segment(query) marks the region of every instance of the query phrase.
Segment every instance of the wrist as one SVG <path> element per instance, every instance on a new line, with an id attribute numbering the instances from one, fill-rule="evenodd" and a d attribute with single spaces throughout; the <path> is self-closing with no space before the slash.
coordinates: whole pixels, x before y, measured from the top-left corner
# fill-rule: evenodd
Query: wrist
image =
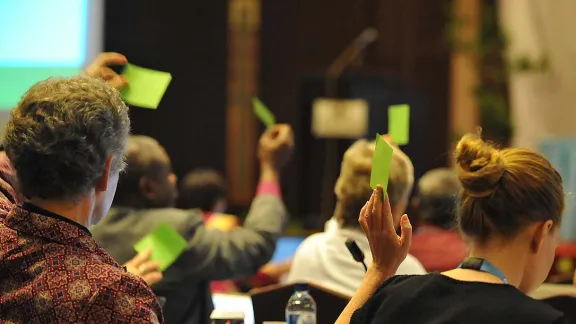
<path id="1" fill-rule="evenodd" d="M 381 284 L 389 278 L 395 275 L 395 271 L 391 271 L 390 269 L 387 269 L 375 266 L 376 265 L 371 265 L 368 269 L 366 273 L 366 277 L 370 280 L 379 283 L 377 284 Z"/>
<path id="2" fill-rule="evenodd" d="M 279 177 L 278 175 L 278 171 L 276 167 L 270 163 L 266 162 L 262 162 L 261 164 L 260 171 L 260 181 L 278 181 Z"/>

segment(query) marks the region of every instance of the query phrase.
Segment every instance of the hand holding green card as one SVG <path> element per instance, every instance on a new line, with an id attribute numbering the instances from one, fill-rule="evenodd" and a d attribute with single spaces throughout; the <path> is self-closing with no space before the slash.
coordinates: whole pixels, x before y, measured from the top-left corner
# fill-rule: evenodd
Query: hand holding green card
<path id="1" fill-rule="evenodd" d="M 388 179 L 389 179 L 391 163 L 392 159 L 393 149 L 386 141 L 381 138 L 381 135 L 377 134 L 375 142 L 376 142 L 374 155 L 372 163 L 371 175 L 370 180 L 370 186 L 374 189 L 376 189 L 377 185 L 381 185 L 383 190 L 383 194 L 387 192 Z"/>
<path id="2" fill-rule="evenodd" d="M 253 108 L 254 112 L 260 121 L 268 128 L 276 124 L 276 119 L 274 115 L 263 102 L 256 97 L 254 97 L 253 100 Z"/>
<path id="3" fill-rule="evenodd" d="M 160 261 L 160 270 L 163 271 L 174 262 L 179 255 L 183 252 L 186 246 L 186 240 L 170 226 L 166 223 L 162 223 L 157 228 L 134 245 L 134 248 L 138 253 L 147 249 L 152 249 L 152 254 L 150 258 L 151 261 Z"/>
<path id="4" fill-rule="evenodd" d="M 171 81 L 172 77 L 170 73 L 153 70 L 130 64 L 126 64 L 122 74 L 128 80 L 128 86 L 121 91 L 124 99 L 128 104 L 144 108 L 157 109 L 158 106 L 167 88 Z"/>
<path id="5" fill-rule="evenodd" d="M 404 104 L 402 105 L 394 105 L 389 107 L 388 112 L 388 118 L 389 124 L 388 133 L 392 139 L 393 143 L 400 145 L 405 145 L 409 143 L 409 136 L 410 114 L 410 109 L 409 105 Z"/>

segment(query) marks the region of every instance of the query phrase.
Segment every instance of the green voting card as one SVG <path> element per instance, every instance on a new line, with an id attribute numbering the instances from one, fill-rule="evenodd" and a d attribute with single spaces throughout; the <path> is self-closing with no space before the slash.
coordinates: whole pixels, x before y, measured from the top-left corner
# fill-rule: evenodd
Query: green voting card
<path id="1" fill-rule="evenodd" d="M 370 186 L 374 189 L 376 189 L 377 185 L 381 185 L 383 189 L 383 193 L 386 193 L 392 159 L 393 149 L 378 133 L 376 136 L 376 142 L 374 155 L 373 159 L 372 166 L 370 181 Z"/>
<path id="2" fill-rule="evenodd" d="M 183 252 L 187 244 L 185 239 L 171 227 L 167 223 L 162 223 L 152 232 L 147 235 L 134 245 L 134 249 L 139 253 L 147 249 L 151 249 L 152 253 L 150 259 L 152 261 L 160 261 L 160 270 L 163 271 L 174 262 L 179 255 Z"/>
<path id="3" fill-rule="evenodd" d="M 252 101 L 253 101 L 253 108 L 254 112 L 260 121 L 268 128 L 276 124 L 276 119 L 274 115 L 268 108 L 259 98 L 255 97 L 254 97 Z"/>
<path id="4" fill-rule="evenodd" d="M 394 143 L 398 145 L 405 145 L 409 143 L 409 135 L 410 113 L 410 109 L 409 105 L 404 104 L 402 105 L 394 105 L 389 107 L 388 112 L 388 118 L 389 124 L 388 133 Z"/>
<path id="5" fill-rule="evenodd" d="M 124 69 L 122 74 L 127 80 L 129 84 L 126 88 L 122 89 L 122 94 L 124 99 L 128 104 L 144 108 L 157 109 L 158 106 L 167 88 L 171 81 L 172 77 L 170 73 L 144 68 L 131 64 L 127 64 Z"/>

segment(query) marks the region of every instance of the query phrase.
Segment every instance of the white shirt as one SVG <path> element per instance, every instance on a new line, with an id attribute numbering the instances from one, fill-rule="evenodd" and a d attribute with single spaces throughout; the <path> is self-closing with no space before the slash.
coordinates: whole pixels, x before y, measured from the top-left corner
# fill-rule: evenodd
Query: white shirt
<path id="1" fill-rule="evenodd" d="M 342 229 L 337 226 L 328 226 L 326 232 L 314 234 L 304 240 L 296 251 L 287 282 L 309 282 L 348 296 L 353 296 L 361 284 L 365 274 L 364 266 L 355 261 L 345 245 L 347 239 L 354 239 L 365 256 L 365 262 L 368 267 L 372 264 L 372 258 L 368 240 L 361 230 L 351 229 Z M 418 260 L 409 254 L 397 270 L 396 274 L 408 274 L 415 275 L 426 274 L 426 270 Z"/>

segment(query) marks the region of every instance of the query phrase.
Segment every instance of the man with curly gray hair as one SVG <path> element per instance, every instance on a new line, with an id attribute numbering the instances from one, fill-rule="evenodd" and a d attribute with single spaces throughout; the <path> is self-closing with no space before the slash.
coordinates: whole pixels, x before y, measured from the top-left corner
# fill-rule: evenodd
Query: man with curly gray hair
<path id="1" fill-rule="evenodd" d="M 156 323 L 164 321 L 157 299 L 143 280 L 129 273 L 95 242 L 87 228 L 103 218 L 110 208 L 116 189 L 119 173 L 124 167 L 124 151 L 130 128 L 127 106 L 123 102 L 118 91 L 99 79 L 88 77 L 75 77 L 64 79 L 48 79 L 31 87 L 14 110 L 7 126 L 4 141 L 5 152 L 0 152 L 0 257 L 0 321 L 23 323 L 49 322 L 54 323 L 107 323 L 113 320 L 125 323 Z"/>

